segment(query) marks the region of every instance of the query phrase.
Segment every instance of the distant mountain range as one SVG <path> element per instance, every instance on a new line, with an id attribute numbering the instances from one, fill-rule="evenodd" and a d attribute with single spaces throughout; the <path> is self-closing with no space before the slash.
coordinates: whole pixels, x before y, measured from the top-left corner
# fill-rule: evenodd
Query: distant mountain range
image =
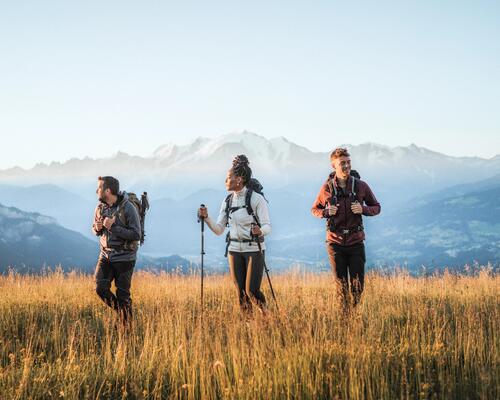
<path id="1" fill-rule="evenodd" d="M 37 213 L 24 212 L 16 208 L 0 205 L 0 271 L 4 271 L 10 266 L 22 271 L 36 271 L 45 266 L 55 267 L 60 264 L 68 268 L 80 268 L 86 271 L 91 271 L 99 251 L 96 244 L 79 233 L 70 230 L 58 225 L 54 219 Z"/>
<path id="2" fill-rule="evenodd" d="M 105 159 L 72 159 L 64 163 L 39 164 L 27 170 L 16 167 L 0 171 L 0 183 L 25 186 L 52 183 L 92 201 L 98 175 L 113 175 L 119 177 L 126 189 L 137 191 L 147 190 L 155 198 L 167 198 L 181 199 L 202 189 L 213 189 L 222 188 L 226 172 L 235 154 L 247 154 L 257 177 L 263 181 L 268 189 L 280 189 L 288 187 L 294 192 L 314 191 L 330 171 L 329 153 L 337 144 L 333 140 L 325 145 L 325 152 L 313 152 L 282 137 L 269 140 L 256 134 L 245 131 L 221 136 L 213 139 L 201 138 L 186 146 L 170 144 L 161 146 L 149 157 L 141 157 L 120 153 Z M 500 155 L 490 159 L 474 157 L 452 157 L 413 145 L 405 147 L 391 147 L 370 143 L 352 146 L 347 145 L 351 152 L 354 168 L 377 189 L 378 195 L 385 204 L 393 204 L 446 187 L 487 178 L 500 172 Z"/>
<path id="3" fill-rule="evenodd" d="M 47 267 L 53 268 L 60 266 L 67 270 L 76 269 L 86 272 L 93 272 L 97 259 L 99 251 L 98 243 L 87 238 L 81 234 L 65 228 L 59 225 L 54 218 L 35 213 L 25 212 L 13 207 L 7 207 L 0 204 L 0 273 L 12 268 L 20 272 L 36 273 Z M 137 263 L 137 267 L 165 271 L 186 273 L 195 270 L 198 266 L 181 257 L 175 255 L 167 257 L 156 258 L 140 255 Z"/>
<path id="4" fill-rule="evenodd" d="M 484 265 L 489 262 L 500 266 L 500 206 L 497 201 L 500 196 L 500 174 L 496 176 L 469 184 L 453 186 L 415 199 L 398 209 L 393 209 L 386 213 L 380 224 L 373 222 L 371 228 L 374 233 L 370 246 L 376 260 L 395 263 L 404 258 L 410 265 L 443 266 L 458 266 L 478 262 Z"/>
<path id="5" fill-rule="evenodd" d="M 0 202 L 8 206 L 13 206 L 28 212 L 37 212 L 44 215 L 49 215 L 54 218 L 62 225 L 67 228 L 81 233 L 88 237 L 91 237 L 91 232 L 90 225 L 92 222 L 95 203 L 90 200 L 85 198 L 52 184 L 42 184 L 26 187 L 0 184 Z"/>
<path id="6" fill-rule="evenodd" d="M 322 153 L 312 152 L 283 138 L 269 140 L 247 131 L 211 139 L 199 138 L 188 146 L 165 145 L 158 148 L 151 157 L 142 158 L 121 153 L 107 159 L 74 159 L 64 163 L 40 164 L 29 170 L 14 168 L 0 172 L 0 200 L 3 204 L 54 217 L 61 226 L 80 232 L 96 249 L 97 243 L 89 232 L 95 203 L 96 176 L 108 174 L 118 176 L 124 189 L 139 193 L 145 189 L 150 193 L 151 208 L 146 218 L 146 243 L 141 252 L 144 263 L 162 265 L 158 258 L 178 254 L 193 261 L 199 260 L 199 225 L 196 220 L 196 210 L 200 203 L 208 204 L 211 217 L 216 217 L 226 193 L 223 186 L 225 174 L 236 154 L 248 154 L 255 175 L 262 181 L 270 206 L 273 230 L 269 240 L 268 254 L 274 266 L 283 267 L 299 262 L 314 265 L 323 265 L 327 262 L 324 247 L 324 221 L 313 218 L 309 210 L 320 186 L 330 171 L 329 150 Z M 500 156 L 487 159 L 472 157 L 452 157 L 413 145 L 392 148 L 375 144 L 349 146 L 354 166 L 371 186 L 382 205 L 382 215 L 366 219 L 368 261 L 370 265 L 397 264 L 410 266 L 446 264 L 459 265 L 474 261 L 500 263 L 500 216 L 495 202 L 500 184 Z M 209 232 L 205 233 L 208 263 L 214 268 L 225 269 L 224 239 Z M 189 269 L 189 262 L 185 261 L 184 268 Z"/>
<path id="7" fill-rule="evenodd" d="M 380 226 L 373 225 L 374 233 L 370 241 L 374 262 L 380 264 L 397 263 L 403 260 L 410 265 L 422 264 L 429 267 L 456 266 L 475 263 L 500 262 L 500 206 L 497 201 L 500 197 L 500 180 L 496 187 L 488 189 L 478 189 L 473 184 L 466 193 L 458 194 L 454 193 L 458 188 L 451 190 L 451 195 L 443 193 L 443 197 L 429 196 L 429 200 L 409 205 L 406 209 L 389 214 Z"/>

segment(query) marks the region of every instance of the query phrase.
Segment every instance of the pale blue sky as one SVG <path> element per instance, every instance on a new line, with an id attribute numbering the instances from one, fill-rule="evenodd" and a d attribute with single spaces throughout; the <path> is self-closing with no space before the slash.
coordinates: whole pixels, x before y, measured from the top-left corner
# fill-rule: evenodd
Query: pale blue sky
<path id="1" fill-rule="evenodd" d="M 244 128 L 267 137 L 282 136 L 313 150 L 329 150 L 334 144 L 376 142 L 393 146 L 413 143 L 452 155 L 476 155 L 490 157 L 500 152 L 500 6 L 498 1 L 383 1 L 351 2 L 317 1 L 255 1 L 249 2 L 221 1 L 49 1 L 3 1 L 0 7 L 0 168 L 87 156 L 108 156 L 120 150 L 139 155 L 148 155 L 158 146 L 170 141 L 184 144 L 199 136 L 213 137 Z"/>

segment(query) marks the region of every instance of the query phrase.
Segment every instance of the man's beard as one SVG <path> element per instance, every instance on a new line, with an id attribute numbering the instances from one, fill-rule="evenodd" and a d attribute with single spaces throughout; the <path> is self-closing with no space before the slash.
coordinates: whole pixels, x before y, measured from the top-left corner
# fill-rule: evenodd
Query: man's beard
<path id="1" fill-rule="evenodd" d="M 106 202 L 106 199 L 100 196 L 98 198 L 99 202 L 104 203 Z"/>

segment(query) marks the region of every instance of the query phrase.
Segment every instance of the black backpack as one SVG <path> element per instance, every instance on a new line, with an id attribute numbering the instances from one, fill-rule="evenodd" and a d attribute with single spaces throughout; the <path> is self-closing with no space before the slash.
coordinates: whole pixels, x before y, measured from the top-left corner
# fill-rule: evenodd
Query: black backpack
<path id="1" fill-rule="evenodd" d="M 337 200 L 338 194 L 337 190 L 333 182 L 336 173 L 334 171 L 328 176 L 327 182 L 331 195 L 330 204 L 334 205 L 337 204 Z M 357 188 L 357 183 L 361 178 L 359 173 L 355 170 L 351 170 L 350 175 L 352 178 L 351 190 L 349 194 L 351 201 L 357 200 L 356 190 Z"/>

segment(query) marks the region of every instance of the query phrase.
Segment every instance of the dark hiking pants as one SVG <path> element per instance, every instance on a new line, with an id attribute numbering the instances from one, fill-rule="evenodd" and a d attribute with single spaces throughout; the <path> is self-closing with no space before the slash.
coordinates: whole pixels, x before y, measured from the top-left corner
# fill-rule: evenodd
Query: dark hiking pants
<path id="1" fill-rule="evenodd" d="M 97 262 L 95 274 L 96 292 L 105 303 L 119 313 L 121 319 L 126 322 L 130 319 L 132 311 L 132 301 L 130 295 L 130 290 L 133 271 L 135 264 L 135 260 L 131 261 L 112 262 L 102 257 Z M 111 292 L 111 284 L 114 279 L 116 290 L 116 295 Z"/>
<path id="2" fill-rule="evenodd" d="M 343 306 L 347 307 L 350 303 L 349 291 L 351 293 L 354 305 L 358 303 L 364 288 L 364 269 L 366 260 L 364 243 L 360 242 L 350 246 L 343 246 L 328 242 L 327 247 L 328 254 L 331 267 L 338 286 L 338 293 Z"/>
<path id="3" fill-rule="evenodd" d="M 239 303 L 243 310 L 251 310 L 252 303 L 261 308 L 265 306 L 266 302 L 265 296 L 260 290 L 264 268 L 264 255 L 259 252 L 234 252 L 230 251 L 228 255 L 228 259 L 231 276 L 238 292 Z"/>

